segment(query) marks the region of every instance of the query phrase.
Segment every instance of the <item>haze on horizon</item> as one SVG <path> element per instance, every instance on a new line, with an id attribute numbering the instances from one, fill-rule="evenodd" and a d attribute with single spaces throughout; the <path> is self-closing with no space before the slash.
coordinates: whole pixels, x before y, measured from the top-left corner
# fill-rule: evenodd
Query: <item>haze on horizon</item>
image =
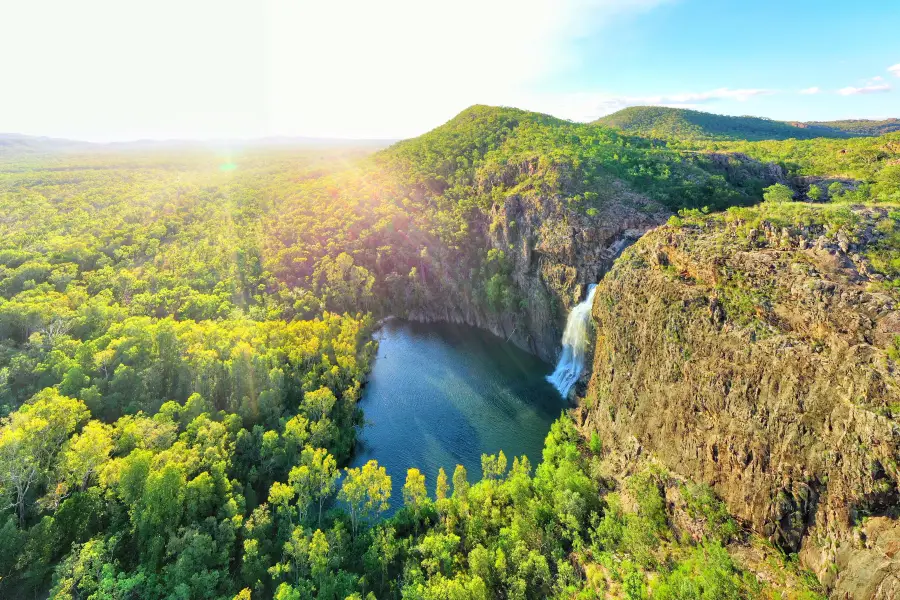
<path id="1" fill-rule="evenodd" d="M 422 134 L 472 104 L 509 105 L 585 122 L 632 105 L 666 105 L 737 115 L 750 114 L 785 120 L 900 117 L 900 38 L 891 33 L 900 22 L 900 7 L 800 0 L 788 6 L 773 1 L 725 4 L 711 0 L 465 0 L 428 4 L 411 0 L 360 1 L 267 0 L 257 3 L 221 0 L 139 2 L 37 0 L 0 7 L 0 18 L 10 26 L 0 40 L 0 62 L 4 85 L 0 100 L 0 131 L 94 141 L 248 138 L 283 136 L 396 139 Z M 786 32 L 784 23 L 803 23 Z"/>

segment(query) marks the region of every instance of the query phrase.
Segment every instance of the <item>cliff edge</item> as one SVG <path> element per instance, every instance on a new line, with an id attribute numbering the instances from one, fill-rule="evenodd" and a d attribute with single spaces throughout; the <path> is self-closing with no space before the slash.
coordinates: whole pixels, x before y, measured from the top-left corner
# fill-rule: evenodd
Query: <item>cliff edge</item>
<path id="1" fill-rule="evenodd" d="M 597 331 L 593 369 L 579 417 L 586 434 L 599 433 L 609 451 L 632 457 L 650 455 L 676 474 L 711 485 L 738 519 L 788 552 L 797 552 L 803 564 L 813 570 L 836 598 L 900 598 L 900 535 L 898 483 L 900 476 L 900 374 L 898 369 L 900 253 L 900 211 L 895 207 L 765 203 L 759 207 L 674 219 L 627 249 L 597 288 L 593 311 Z"/>

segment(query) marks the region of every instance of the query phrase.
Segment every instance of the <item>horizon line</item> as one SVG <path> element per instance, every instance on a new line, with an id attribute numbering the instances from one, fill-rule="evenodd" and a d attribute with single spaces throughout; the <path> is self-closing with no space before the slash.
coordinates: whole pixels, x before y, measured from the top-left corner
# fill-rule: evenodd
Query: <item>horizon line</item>
<path id="1" fill-rule="evenodd" d="M 110 146 L 128 144 L 179 144 L 192 143 L 199 144 L 248 143 L 272 141 L 280 141 L 289 142 L 298 141 L 328 143 L 393 143 L 418 136 L 382 137 L 335 136 L 323 136 L 280 134 L 253 136 L 169 137 L 147 137 L 111 139 L 102 141 L 52 135 L 15 132 L 0 132 L 0 139 L 16 137 L 57 142 L 64 142 L 102 146 Z M 598 120 L 632 108 L 666 108 L 734 118 L 757 118 L 791 125 L 795 123 L 827 123 L 845 121 L 875 122 L 889 120 L 900 120 L 900 117 L 848 117 L 823 120 L 778 119 L 761 115 L 745 114 L 727 114 L 662 104 L 638 104 L 627 106 L 587 121 L 573 120 L 538 111 L 512 106 L 475 103 L 460 111 L 456 116 L 475 106 L 502 107 L 543 114 L 575 123 L 591 124 L 594 120 Z M 441 123 L 426 131 L 439 127 L 445 123 Z"/>

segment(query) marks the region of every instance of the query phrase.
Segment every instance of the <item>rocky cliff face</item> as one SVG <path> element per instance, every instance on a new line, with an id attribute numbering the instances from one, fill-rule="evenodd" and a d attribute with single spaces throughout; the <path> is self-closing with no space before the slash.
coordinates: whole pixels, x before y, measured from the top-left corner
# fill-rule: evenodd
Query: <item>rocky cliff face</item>
<path id="1" fill-rule="evenodd" d="M 597 329 L 594 366 L 581 414 L 585 433 L 598 432 L 612 451 L 631 456 L 651 455 L 676 474 L 711 485 L 739 519 L 789 552 L 799 552 L 802 559 L 839 598 L 900 598 L 900 528 L 897 523 L 900 473 L 900 374 L 896 360 L 900 326 L 896 293 L 891 291 L 892 238 L 897 232 L 896 216 L 883 209 L 783 205 L 738 211 L 654 230 L 625 252 L 597 289 L 593 313 Z"/>
<path id="2" fill-rule="evenodd" d="M 625 185 L 618 182 L 609 190 L 610 200 L 590 214 L 569 209 L 564 200 L 557 198 L 546 199 L 530 194 L 512 195 L 500 206 L 494 206 L 489 237 L 493 248 L 504 249 L 513 262 L 513 279 L 523 295 L 527 308 L 521 332 L 514 339 L 548 362 L 556 360 L 566 316 L 571 308 L 583 299 L 588 285 L 597 282 L 623 250 L 651 228 L 665 221 L 670 214 L 664 207 L 627 189 Z"/>
<path id="3" fill-rule="evenodd" d="M 510 264 L 510 275 L 522 303 L 515 311 L 491 311 L 473 293 L 465 271 L 444 270 L 434 277 L 433 291 L 428 291 L 428 299 L 407 315 L 414 320 L 464 323 L 486 329 L 537 355 L 547 362 L 556 362 L 567 312 L 584 297 L 587 284 L 596 282 L 609 269 L 620 252 L 650 229 L 663 223 L 671 214 L 665 207 L 631 190 L 621 181 L 611 180 L 597 206 L 589 210 L 572 204 L 566 197 L 569 186 L 563 173 L 557 191 L 548 195 L 545 190 L 525 188 L 509 195 L 473 224 L 474 235 L 482 239 L 487 247 L 503 251 Z M 481 181 L 481 193 L 488 193 L 493 182 Z M 448 254 L 439 261 L 444 264 L 453 263 L 454 255 Z M 532 169 L 533 165 L 526 164 L 514 167 L 521 170 Z"/>

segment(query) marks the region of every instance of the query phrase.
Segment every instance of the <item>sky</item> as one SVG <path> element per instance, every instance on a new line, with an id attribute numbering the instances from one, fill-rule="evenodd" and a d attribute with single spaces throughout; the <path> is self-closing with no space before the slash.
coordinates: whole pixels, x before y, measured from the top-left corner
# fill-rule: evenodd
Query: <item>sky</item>
<path id="1" fill-rule="evenodd" d="M 473 103 L 514 106 L 587 122 L 630 105 L 667 105 L 735 115 L 756 115 L 789 121 L 900 117 L 900 1 L 848 2 L 844 0 L 397 0 L 30 0 L 0 2 L 0 131 L 103 142 L 142 139 L 223 139 L 289 136 L 398 139 L 417 135 L 436 127 Z"/>

